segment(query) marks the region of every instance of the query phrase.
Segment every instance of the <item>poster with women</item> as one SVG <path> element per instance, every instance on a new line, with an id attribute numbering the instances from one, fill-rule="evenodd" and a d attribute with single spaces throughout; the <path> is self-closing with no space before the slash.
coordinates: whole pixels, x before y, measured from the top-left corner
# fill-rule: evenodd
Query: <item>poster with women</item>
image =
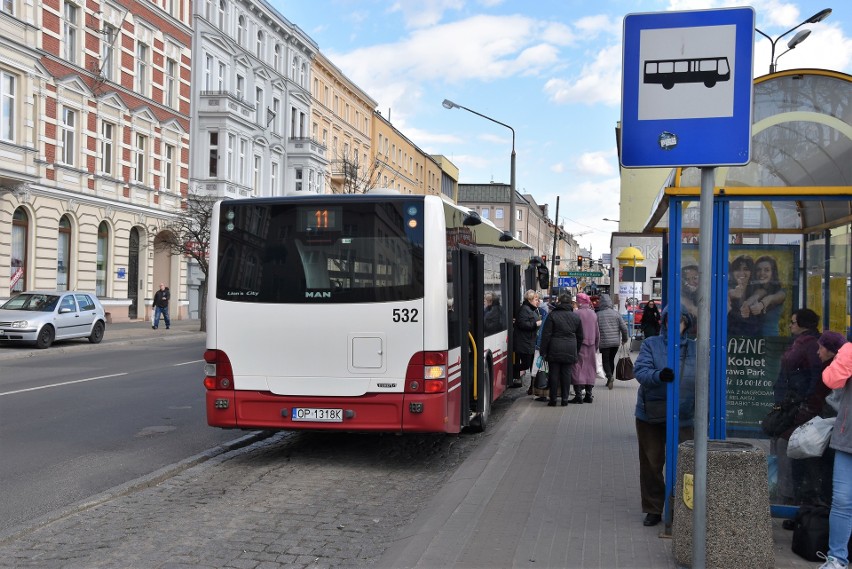
<path id="1" fill-rule="evenodd" d="M 773 388 L 778 375 L 780 359 L 790 339 L 789 322 L 798 293 L 796 281 L 799 248 L 795 246 L 756 246 L 739 245 L 730 248 L 729 257 L 727 299 L 727 349 L 726 378 L 727 386 L 726 417 L 728 429 L 760 432 L 760 422 L 773 405 Z"/>

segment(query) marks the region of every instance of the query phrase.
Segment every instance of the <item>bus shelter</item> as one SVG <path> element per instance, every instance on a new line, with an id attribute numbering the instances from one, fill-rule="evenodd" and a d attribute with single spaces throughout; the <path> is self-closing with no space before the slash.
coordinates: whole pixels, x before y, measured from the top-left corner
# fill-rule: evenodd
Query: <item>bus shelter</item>
<path id="1" fill-rule="evenodd" d="M 662 300 L 669 310 L 669 322 L 678 322 L 684 310 L 697 317 L 697 283 L 703 270 L 711 271 L 709 395 L 709 439 L 747 439 L 767 452 L 771 507 L 774 516 L 791 516 L 798 506 L 830 498 L 833 455 L 807 461 L 788 458 L 784 436 L 768 436 L 760 425 L 781 395 L 779 376 L 804 371 L 785 368 L 792 342 L 800 330 L 790 327 L 796 310 L 807 308 L 818 314 L 818 331 L 833 330 L 852 340 L 850 283 L 852 236 L 852 76 L 824 70 L 800 69 L 766 75 L 755 80 L 752 156 L 748 166 L 720 167 L 715 170 L 712 267 L 698 265 L 700 173 L 699 168 L 674 169 L 655 202 L 644 231 L 663 233 L 665 275 Z M 667 457 L 676 457 L 680 439 L 690 436 L 693 387 L 677 381 L 669 385 L 669 414 L 667 424 Z M 679 371 L 680 339 L 676 325 L 668 328 L 668 366 Z M 677 460 L 667 460 L 667 526 L 671 525 L 671 507 Z"/>

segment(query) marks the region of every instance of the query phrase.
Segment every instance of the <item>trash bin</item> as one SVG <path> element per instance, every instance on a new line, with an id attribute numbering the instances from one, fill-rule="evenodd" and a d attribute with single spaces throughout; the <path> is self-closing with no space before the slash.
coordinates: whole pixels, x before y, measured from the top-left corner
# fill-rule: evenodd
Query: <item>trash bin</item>
<path id="1" fill-rule="evenodd" d="M 774 565 L 773 540 L 770 510 L 766 453 L 748 440 L 708 440 L 706 494 L 707 512 L 706 535 L 706 567 L 724 569 L 743 567 L 772 569 Z M 676 562 L 681 566 L 692 567 L 693 512 L 692 505 L 692 476 L 694 472 L 694 440 L 679 444 L 677 472 L 673 501 L 673 543 Z"/>

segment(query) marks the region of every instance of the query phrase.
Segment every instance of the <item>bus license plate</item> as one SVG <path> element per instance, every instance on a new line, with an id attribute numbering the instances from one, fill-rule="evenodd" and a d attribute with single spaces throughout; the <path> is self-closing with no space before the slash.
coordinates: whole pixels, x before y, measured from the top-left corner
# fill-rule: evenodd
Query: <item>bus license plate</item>
<path id="1" fill-rule="evenodd" d="M 343 422 L 342 409 L 317 408 L 292 408 L 291 419 L 295 421 L 324 422 Z"/>

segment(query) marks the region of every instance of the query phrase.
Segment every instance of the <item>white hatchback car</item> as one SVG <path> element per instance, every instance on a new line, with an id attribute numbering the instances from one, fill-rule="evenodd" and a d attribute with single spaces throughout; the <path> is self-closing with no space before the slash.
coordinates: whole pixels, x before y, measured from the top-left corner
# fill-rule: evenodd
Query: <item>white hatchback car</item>
<path id="1" fill-rule="evenodd" d="M 56 340 L 79 338 L 88 338 L 89 342 L 96 344 L 101 342 L 104 336 L 106 324 L 105 311 L 95 295 L 91 293 L 72 291 L 26 291 L 13 297 L 0 306 L 0 341 L 33 342 L 37 348 L 46 349 Z"/>

